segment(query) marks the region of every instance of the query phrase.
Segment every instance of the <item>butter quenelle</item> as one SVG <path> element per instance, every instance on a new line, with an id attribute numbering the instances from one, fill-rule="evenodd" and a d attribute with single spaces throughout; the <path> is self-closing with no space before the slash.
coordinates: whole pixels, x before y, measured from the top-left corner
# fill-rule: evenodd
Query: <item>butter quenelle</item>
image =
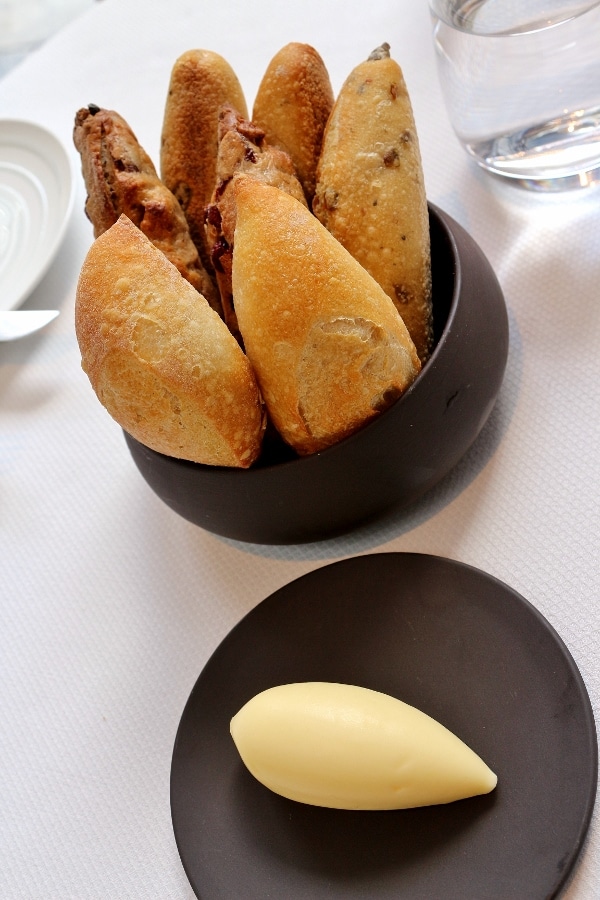
<path id="1" fill-rule="evenodd" d="M 230 731 L 241 758 L 254 777 L 269 789 L 287 798 L 312 805 L 342 809 L 369 810 L 399 809 L 446 803 L 491 792 L 498 780 L 482 759 L 448 729 L 421 711 L 387 694 L 354 685 L 323 682 L 305 682 L 275 686 L 256 695 L 231 719 Z"/>

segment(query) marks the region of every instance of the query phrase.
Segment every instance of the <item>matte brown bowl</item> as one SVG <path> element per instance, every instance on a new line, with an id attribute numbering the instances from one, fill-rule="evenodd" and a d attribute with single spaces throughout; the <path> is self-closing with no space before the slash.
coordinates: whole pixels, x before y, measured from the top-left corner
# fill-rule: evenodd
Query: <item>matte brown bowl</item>
<path id="1" fill-rule="evenodd" d="M 124 435 L 136 465 L 148 484 L 166 504 L 185 518 L 208 531 L 240 541 L 268 544 L 285 544 L 315 541 L 342 533 L 393 508 L 406 506 L 426 492 L 453 468 L 475 440 L 493 408 L 503 378 L 508 352 L 508 319 L 502 291 L 488 260 L 468 233 L 448 215 L 430 203 L 430 221 L 435 339 L 434 352 L 411 387 L 390 409 L 356 433 L 336 445 L 314 455 L 299 458 L 281 442 L 267 447 L 258 464 L 247 470 L 201 465 L 165 456 Z"/>

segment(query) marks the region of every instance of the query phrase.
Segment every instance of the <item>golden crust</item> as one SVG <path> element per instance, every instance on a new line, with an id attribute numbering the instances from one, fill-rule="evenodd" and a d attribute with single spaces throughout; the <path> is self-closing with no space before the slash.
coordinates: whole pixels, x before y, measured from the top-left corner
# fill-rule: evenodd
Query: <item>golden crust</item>
<path id="1" fill-rule="evenodd" d="M 264 130 L 267 141 L 282 148 L 290 155 L 309 204 L 314 194 L 316 179 L 316 169 L 326 123 L 333 106 L 334 98 L 328 72 L 322 58 L 314 48 L 307 44 L 292 42 L 283 47 L 270 62 L 260 84 L 254 103 L 252 121 Z"/>
<path id="2" fill-rule="evenodd" d="M 326 128 L 318 170 L 313 212 L 328 229 L 372 275 L 394 302 L 409 330 L 422 361 L 428 357 L 432 341 L 431 274 L 428 212 L 418 140 L 410 101 L 401 69 L 389 55 L 389 46 L 384 45 L 353 70 L 342 87 Z"/>
<path id="3" fill-rule="evenodd" d="M 92 106 L 77 111 L 73 135 L 74 143 L 80 155 L 83 175 L 87 192 L 85 211 L 93 226 L 94 237 L 98 237 L 115 224 L 121 214 L 125 214 L 175 266 L 184 278 L 218 310 L 220 306 L 215 286 L 202 264 L 191 238 L 183 212 L 176 198 L 159 179 L 151 159 L 141 146 L 129 125 L 117 112 Z"/>
<path id="4" fill-rule="evenodd" d="M 179 200 L 189 224 L 191 235 L 206 268 L 211 271 L 210 254 L 205 242 L 204 221 L 205 206 L 209 203 L 215 183 L 218 142 L 218 118 L 221 107 L 229 103 L 247 118 L 248 112 L 242 89 L 235 73 L 223 57 L 211 51 L 196 48 L 183 53 L 176 61 L 172 69 L 163 122 L 160 163 L 162 179 Z"/>
<path id="5" fill-rule="evenodd" d="M 221 297 L 224 320 L 234 335 L 241 341 L 234 304 L 231 277 L 236 217 L 235 193 L 233 189 L 233 180 L 237 175 L 244 174 L 285 191 L 306 205 L 303 190 L 296 176 L 292 161 L 285 151 L 268 145 L 263 130 L 240 115 L 232 106 L 223 106 L 219 120 L 219 148 L 217 161 L 216 182 L 211 201 L 207 209 L 206 236 Z"/>
<path id="6" fill-rule="evenodd" d="M 237 216 L 233 262 L 233 286 L 238 319 L 246 350 L 255 371 L 271 419 L 282 437 L 302 455 L 329 447 L 379 414 L 407 389 L 420 369 L 417 353 L 404 324 L 392 302 L 375 281 L 302 204 L 285 193 L 241 175 L 235 181 Z"/>
<path id="7" fill-rule="evenodd" d="M 249 467 L 259 455 L 265 423 L 261 397 L 250 363 L 220 318 L 167 260 L 124 215 L 91 246 L 81 271 L 76 293 L 75 326 L 84 368 L 97 395 L 112 417 L 133 437 L 158 452 L 204 464 Z"/>

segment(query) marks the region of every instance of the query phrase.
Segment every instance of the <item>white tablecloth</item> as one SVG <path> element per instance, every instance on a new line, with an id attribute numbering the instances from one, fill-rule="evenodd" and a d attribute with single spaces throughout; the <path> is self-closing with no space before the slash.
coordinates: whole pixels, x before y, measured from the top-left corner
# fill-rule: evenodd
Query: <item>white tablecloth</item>
<path id="1" fill-rule="evenodd" d="M 543 197 L 493 180 L 469 162 L 452 134 L 438 87 L 426 0 L 387 0 L 285 3 L 270 1 L 206 3 L 183 0 L 102 0 L 0 81 L 0 117 L 25 117 L 50 128 L 66 144 L 77 172 L 80 163 L 70 140 L 75 110 L 91 102 L 120 111 L 156 162 L 169 72 L 178 54 L 194 46 L 222 52 L 236 70 L 250 103 L 269 59 L 288 40 L 311 42 L 325 58 L 335 91 L 353 66 L 385 39 L 405 71 L 419 131 L 428 196 L 463 224 L 489 256 L 504 289 L 510 320 L 511 342 L 506 378 L 493 416 L 468 455 L 439 486 L 411 509 L 342 537 L 310 545 L 279 547 L 251 546 L 214 537 L 180 518 L 157 499 L 136 471 L 119 429 L 97 402 L 82 369 L 72 323 L 76 279 L 93 234 L 83 212 L 85 193 L 80 177 L 75 210 L 57 260 L 25 306 L 61 309 L 61 316 L 39 335 L 0 347 L 0 892 L 2 900 L 88 898 L 188 900 L 193 896 L 176 851 L 169 811 L 169 770 L 174 737 L 185 700 L 209 655 L 236 622 L 271 592 L 303 573 L 340 558 L 382 550 L 428 552 L 472 564 L 505 581 L 531 601 L 559 632 L 579 666 L 596 711 L 600 702 L 598 533 L 600 500 L 598 471 L 600 360 L 600 191 Z M 565 895 L 570 900 L 595 900 L 600 894 L 600 830 L 595 816 L 585 851 Z"/>

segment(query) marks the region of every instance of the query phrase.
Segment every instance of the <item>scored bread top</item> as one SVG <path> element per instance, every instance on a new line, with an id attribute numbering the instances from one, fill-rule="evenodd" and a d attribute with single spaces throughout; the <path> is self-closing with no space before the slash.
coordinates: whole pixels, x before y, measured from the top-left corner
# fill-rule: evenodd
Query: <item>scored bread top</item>
<path id="1" fill-rule="evenodd" d="M 413 342 L 391 299 L 360 265 L 301 203 L 283 192 L 242 175 L 235 179 L 237 215 L 233 261 L 233 290 L 239 325 L 246 350 L 256 374 L 271 418 L 281 436 L 301 454 L 311 453 L 337 442 L 383 411 L 408 388 L 421 367 Z"/>
<path id="2" fill-rule="evenodd" d="M 75 326 L 84 369 L 101 403 L 125 430 L 148 447 L 168 455 L 210 465 L 250 467 L 260 453 L 265 422 L 261 397 L 250 363 L 220 317 L 184 279 L 160 251 L 124 216 L 93 243 L 83 264 L 76 292 Z"/>

